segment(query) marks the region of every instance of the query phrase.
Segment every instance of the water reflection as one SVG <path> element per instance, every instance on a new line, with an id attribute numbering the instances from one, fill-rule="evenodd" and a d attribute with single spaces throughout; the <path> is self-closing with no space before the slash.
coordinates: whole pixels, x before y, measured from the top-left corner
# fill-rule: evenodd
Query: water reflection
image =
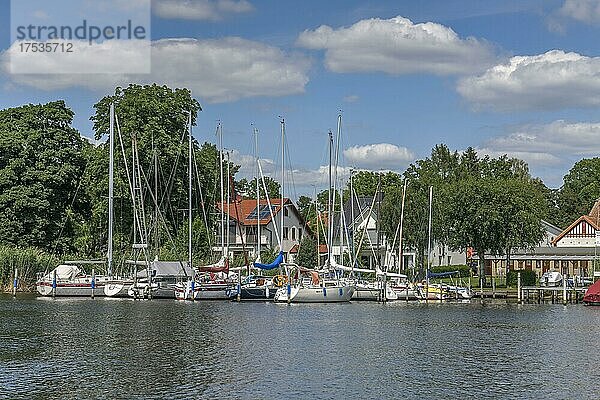
<path id="1" fill-rule="evenodd" d="M 600 359 L 600 350 L 597 328 L 600 323 L 600 309 L 575 305 L 517 305 L 504 302 L 428 304 L 398 302 L 383 304 L 280 305 L 271 303 L 140 301 L 105 299 L 78 299 L 42 300 L 31 297 L 14 300 L 9 297 L 0 297 L 0 398 L 137 398 L 141 399 L 184 398 L 397 398 L 413 399 L 462 397 L 519 398 L 589 398 L 596 394 L 597 363 Z"/>

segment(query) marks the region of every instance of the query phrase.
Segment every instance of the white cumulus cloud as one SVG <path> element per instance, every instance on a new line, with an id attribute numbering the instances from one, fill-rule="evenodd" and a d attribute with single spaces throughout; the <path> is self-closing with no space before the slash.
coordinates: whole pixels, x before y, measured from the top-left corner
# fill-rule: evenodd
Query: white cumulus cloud
<path id="1" fill-rule="evenodd" d="M 527 152 L 539 154 L 550 154 L 556 159 L 563 157 L 575 156 L 577 157 L 597 155 L 600 151 L 600 123 L 578 122 L 568 122 L 561 119 L 547 124 L 524 125 L 504 136 L 494 138 L 487 142 L 486 146 L 492 149 L 507 152 Z"/>
<path id="2" fill-rule="evenodd" d="M 349 27 L 333 28 L 324 24 L 314 30 L 306 30 L 298 36 L 297 45 L 310 49 L 325 50 L 325 64 L 331 71 L 343 73 L 352 72 L 382 72 L 390 74 L 431 73 L 440 75 L 461 74 L 482 70 L 493 63 L 495 57 L 489 45 L 483 41 L 471 37 L 463 39 L 450 28 L 440 24 L 429 22 L 415 24 L 409 19 L 399 16 L 391 19 L 370 18 L 362 20 Z"/>
<path id="3" fill-rule="evenodd" d="M 539 109 L 553 109 L 575 107 L 594 107 L 600 105 L 600 57 L 588 57 L 572 52 L 566 53 L 560 50 L 552 50 L 540 55 L 512 57 L 507 63 L 494 66 L 481 75 L 461 79 L 456 87 L 460 94 L 478 108 L 488 108 L 500 111 Z"/>
<path id="4" fill-rule="evenodd" d="M 161 18 L 169 19 L 205 20 L 216 21 L 221 20 L 226 16 L 232 14 L 239 14 L 251 12 L 255 8 L 246 0 L 154 0 L 152 4 L 153 13 Z"/>
<path id="5" fill-rule="evenodd" d="M 567 17 L 582 22 L 590 24 L 599 23 L 600 21 L 600 0 L 565 0 L 558 12 L 559 16 Z"/>
<path id="6" fill-rule="evenodd" d="M 415 155 L 407 148 L 387 143 L 381 143 L 377 144 L 371 144 L 360 146 L 354 146 L 344 150 L 344 155 L 348 162 L 358 167 L 362 168 L 378 170 L 383 169 L 395 170 L 404 167 L 409 163 L 415 159 Z"/>
<path id="7" fill-rule="evenodd" d="M 152 42 L 151 74 L 92 74 L 80 73 L 51 75 L 41 74 L 10 74 L 9 61 L 11 52 L 19 51 L 15 43 L 11 48 L 0 55 L 5 71 L 12 82 L 45 90 L 52 90 L 77 87 L 98 91 L 111 92 L 116 85 L 156 83 L 177 87 L 186 87 L 193 91 L 194 96 L 209 102 L 220 102 L 233 101 L 243 98 L 261 96 L 279 96 L 302 93 L 309 80 L 307 73 L 310 66 L 308 59 L 302 56 L 287 54 L 278 48 L 258 42 L 235 37 L 218 39 L 164 39 Z M 94 51 L 97 45 L 91 46 L 85 57 L 79 57 L 78 71 L 85 71 L 103 64 L 107 71 L 117 70 L 122 61 L 117 57 L 111 57 L 109 53 L 119 54 L 127 51 L 132 59 L 143 60 L 146 55 L 137 49 L 128 45 L 127 41 L 116 40 L 103 42 L 104 51 Z M 56 60 L 50 56 L 46 57 L 38 52 L 37 66 L 46 65 L 50 68 Z"/>

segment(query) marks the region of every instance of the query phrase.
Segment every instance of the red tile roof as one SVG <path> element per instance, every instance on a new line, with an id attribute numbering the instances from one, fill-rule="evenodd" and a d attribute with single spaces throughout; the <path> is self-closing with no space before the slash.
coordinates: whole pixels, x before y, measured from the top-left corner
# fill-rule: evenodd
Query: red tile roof
<path id="1" fill-rule="evenodd" d="M 218 209 L 228 214 L 233 219 L 237 221 L 241 221 L 242 225 L 250 226 L 259 224 L 256 218 L 249 219 L 248 216 L 256 209 L 257 205 L 256 199 L 245 199 L 229 203 L 217 203 Z M 269 199 L 270 204 L 274 207 L 273 214 L 275 217 L 281 209 L 281 198 L 276 199 Z M 271 220 L 271 214 L 268 212 L 266 217 L 260 219 L 260 225 L 267 225 Z M 268 205 L 267 199 L 260 199 L 260 206 Z M 284 204 L 292 203 L 289 198 L 284 198 Z M 236 203 L 237 205 L 237 212 L 236 209 Z"/>

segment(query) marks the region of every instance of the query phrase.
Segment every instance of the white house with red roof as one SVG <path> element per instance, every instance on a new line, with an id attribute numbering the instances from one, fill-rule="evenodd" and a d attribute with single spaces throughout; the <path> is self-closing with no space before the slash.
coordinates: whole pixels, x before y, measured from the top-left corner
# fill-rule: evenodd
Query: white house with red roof
<path id="1" fill-rule="evenodd" d="M 224 213 L 224 218 L 229 220 L 229 225 L 223 237 L 218 224 L 217 241 L 213 245 L 213 250 L 217 253 L 221 251 L 221 237 L 224 239 L 230 256 L 242 254 L 245 248 L 252 260 L 256 258 L 256 252 L 260 242 L 261 250 L 274 249 L 278 248 L 277 234 L 281 235 L 280 225 L 282 208 L 280 199 L 261 199 L 257 206 L 257 199 L 241 199 L 227 203 L 218 203 L 217 207 L 219 211 Z M 284 198 L 283 205 L 283 250 L 287 255 L 294 246 L 299 244 L 306 231 L 306 225 L 293 202 L 288 198 Z M 260 238 L 258 236 L 260 224 Z M 269 208 L 269 202 L 271 206 L 271 212 Z"/>

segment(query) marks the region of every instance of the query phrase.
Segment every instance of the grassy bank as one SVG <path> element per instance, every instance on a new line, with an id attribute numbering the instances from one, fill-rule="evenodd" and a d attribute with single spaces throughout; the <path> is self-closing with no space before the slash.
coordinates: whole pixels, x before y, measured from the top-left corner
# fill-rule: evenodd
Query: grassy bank
<path id="1" fill-rule="evenodd" d="M 16 248 L 5 246 L 0 246 L 0 289 L 3 291 L 11 290 L 13 283 L 15 267 L 18 269 L 19 281 L 19 291 L 26 291 L 33 290 L 35 285 L 36 274 L 52 268 L 58 264 L 59 259 L 38 249 L 33 247 L 27 248 Z"/>

